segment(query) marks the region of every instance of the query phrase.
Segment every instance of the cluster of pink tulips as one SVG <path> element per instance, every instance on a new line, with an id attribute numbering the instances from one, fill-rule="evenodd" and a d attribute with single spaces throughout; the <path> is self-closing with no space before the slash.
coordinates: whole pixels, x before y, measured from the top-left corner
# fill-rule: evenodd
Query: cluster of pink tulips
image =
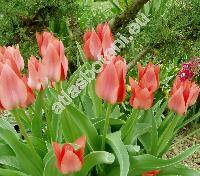
<path id="1" fill-rule="evenodd" d="M 40 53 L 42 60 L 40 61 L 33 56 L 32 55 L 28 63 L 28 75 L 26 75 L 21 72 L 24 68 L 24 61 L 21 55 L 18 47 L 1 47 L 0 50 L 0 103 L 0 108 L 10 110 L 17 108 L 22 108 L 27 106 L 33 103 L 35 99 L 35 95 L 33 89 L 39 91 L 45 89 L 48 85 L 49 82 L 58 82 L 65 79 L 67 77 L 68 63 L 66 56 L 65 56 L 63 43 L 53 36 L 53 34 L 48 32 L 44 32 L 43 34 L 36 34 L 37 39 Z"/>
<path id="2" fill-rule="evenodd" d="M 24 66 L 24 62 L 19 50 L 19 47 L 12 47 L 8 46 L 10 47 L 2 47 L 0 50 L 0 83 L 1 81 L 0 88 L 0 108 L 3 109 L 11 110 L 15 108 L 21 107 L 25 107 L 32 103 L 34 101 L 35 97 L 33 93 L 33 92 L 28 85 L 27 80 L 27 76 L 22 74 L 21 75 L 21 70 L 23 70 Z"/>
<path id="3" fill-rule="evenodd" d="M 30 105 L 35 101 L 36 91 L 42 91 L 47 88 L 49 84 L 54 85 L 54 83 L 67 79 L 68 61 L 66 57 L 63 43 L 59 40 L 51 33 L 47 32 L 40 33 L 42 34 L 36 33 L 36 36 L 39 48 L 40 60 L 33 56 L 32 55 L 28 61 L 28 75 L 22 73 L 24 66 L 24 61 L 21 55 L 18 47 L 0 47 L 0 110 L 11 110 L 19 108 L 24 108 Z M 87 31 L 84 36 L 84 43 L 83 50 L 86 58 L 91 61 L 97 61 L 102 55 L 105 62 L 102 67 L 102 71 L 97 76 L 95 89 L 97 96 L 102 99 L 110 105 L 124 102 L 126 98 L 126 84 L 127 64 L 125 59 L 121 56 L 107 55 L 106 51 L 112 47 L 114 40 L 113 35 L 107 22 L 104 24 L 99 24 L 96 30 Z M 148 110 L 153 106 L 154 94 L 159 87 L 159 78 L 160 66 L 149 63 L 147 65 L 144 69 L 141 64 L 138 64 L 138 79 L 130 78 L 129 79 L 131 90 L 131 97 L 129 101 L 130 105 L 135 109 L 139 109 Z M 69 174 L 75 172 L 80 171 L 83 165 L 83 159 L 86 142 L 86 137 L 82 136 L 73 143 L 75 144 L 66 143 L 62 145 L 55 142 L 53 142 L 53 147 L 57 162 L 57 169 L 63 174 Z M 168 103 L 169 109 L 175 112 L 179 115 L 184 115 L 187 111 L 188 107 L 193 105 L 196 101 L 199 95 L 200 89 L 198 85 L 190 79 L 182 79 L 179 74 L 175 80 L 170 95 Z M 156 176 L 161 171 L 157 170 L 145 172 L 144 171 L 143 176 Z M 107 132 L 108 125 L 105 121 L 105 132 L 102 137 L 104 141 Z M 103 143 L 102 150 L 105 146 L 105 143 Z"/>
<path id="4" fill-rule="evenodd" d="M 112 47 L 113 43 L 113 39 L 110 28 L 106 22 L 104 25 L 100 24 L 97 27 L 97 33 L 94 30 L 86 32 L 84 39 L 84 49 L 85 57 L 90 60 L 98 60 L 97 56 L 102 55 L 106 55 L 104 59 L 105 63 L 103 66 L 103 71 L 97 76 L 96 83 L 96 92 L 98 96 L 110 104 L 121 103 L 125 100 L 126 92 L 126 77 L 127 67 L 125 59 L 120 56 L 110 56 L 106 54 L 106 50 L 108 50 Z M 153 103 L 153 94 L 159 87 L 159 73 L 160 69 L 159 65 L 154 65 L 150 63 L 144 68 L 142 68 L 141 64 L 138 64 L 138 83 L 133 78 L 129 78 L 132 94 L 130 101 L 130 105 L 135 109 L 144 109 L 146 110 L 152 107 Z M 186 114 L 188 107 L 193 105 L 196 101 L 199 95 L 200 90 L 199 86 L 195 83 L 191 81 L 191 72 L 189 72 L 186 79 L 182 78 L 181 74 L 178 75 L 175 81 L 170 95 L 169 104 L 169 108 L 174 111 L 180 115 Z M 184 72 L 188 71 L 187 70 L 186 65 L 184 65 Z M 179 72 L 183 73 L 183 69 Z M 106 63 L 108 59 L 110 62 Z"/>

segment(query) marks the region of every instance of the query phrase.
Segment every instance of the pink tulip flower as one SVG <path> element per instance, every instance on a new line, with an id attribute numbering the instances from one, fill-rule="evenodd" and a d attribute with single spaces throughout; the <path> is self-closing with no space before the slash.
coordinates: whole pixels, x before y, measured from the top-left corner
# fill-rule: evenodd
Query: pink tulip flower
<path id="1" fill-rule="evenodd" d="M 27 88 L 23 81 L 12 69 L 8 64 L 3 64 L 3 66 L 0 66 L 0 100 L 1 104 L 4 108 L 8 110 L 12 110 L 12 109 L 24 106 L 26 104 L 27 96 Z"/>
<path id="2" fill-rule="evenodd" d="M 77 149 L 76 149 L 70 144 L 66 143 L 61 146 L 61 145 L 55 142 L 53 142 L 53 146 L 57 161 L 57 167 L 59 171 L 63 174 L 68 174 L 79 171 L 82 167 L 83 163 L 83 158 L 85 147 L 86 141 L 86 137 L 84 136 L 82 136 L 73 143 L 79 148 Z"/>
<path id="3" fill-rule="evenodd" d="M 3 63 L 7 63 L 18 76 L 20 76 L 20 71 L 23 70 L 24 66 L 24 61 L 21 55 L 19 50 L 19 46 L 17 45 L 16 47 L 12 46 L 11 48 L 11 46 L 5 47 L 0 47 L 0 62 Z"/>
<path id="4" fill-rule="evenodd" d="M 33 90 L 37 90 L 38 91 L 43 90 L 47 87 L 48 83 L 48 79 L 45 74 L 46 72 L 44 65 L 40 62 L 33 56 L 32 56 L 28 62 L 28 69 L 29 73 L 28 82 L 29 87 Z"/>
<path id="5" fill-rule="evenodd" d="M 200 89 L 198 85 L 193 82 L 189 80 L 181 81 L 181 78 L 177 76 L 175 80 L 171 91 L 170 98 L 168 102 L 169 109 L 173 110 L 175 112 L 180 115 L 184 115 L 187 111 L 188 107 L 194 105 L 199 95 Z"/>
<path id="6" fill-rule="evenodd" d="M 149 88 L 143 87 L 145 88 L 139 87 L 141 86 L 137 84 L 134 79 L 130 78 L 129 79 L 130 85 L 131 87 L 132 95 L 130 99 L 130 105 L 135 109 L 142 109 L 146 110 L 151 108 L 153 104 L 153 94 L 152 92 L 147 89 Z"/>
<path id="7" fill-rule="evenodd" d="M 104 24 L 98 24 L 96 32 L 94 29 L 91 31 L 87 31 L 84 36 L 84 43 L 83 50 L 86 58 L 93 61 L 98 60 L 100 57 L 105 55 L 107 50 L 108 50 L 113 47 L 112 46 L 114 41 L 112 33 L 108 23 L 107 22 Z"/>
<path id="8" fill-rule="evenodd" d="M 144 68 L 142 68 L 141 64 L 138 64 L 138 70 L 139 80 L 138 82 L 140 87 L 144 89 L 145 88 L 147 88 L 150 92 L 154 92 L 158 89 L 159 85 L 159 73 L 160 69 L 159 65 L 156 65 L 156 66 L 151 63 L 150 63 Z"/>
<path id="9" fill-rule="evenodd" d="M 96 93 L 99 97 L 108 102 L 111 104 L 115 104 L 116 102 L 121 103 L 124 101 L 126 93 L 126 89 L 125 84 L 126 80 L 125 78 L 127 70 L 127 68 L 126 61 L 120 56 L 118 56 L 111 60 L 112 61 L 108 64 L 104 64 L 103 69 L 103 71 L 98 74 L 96 81 Z"/>
<path id="10" fill-rule="evenodd" d="M 58 82 L 61 80 L 62 80 L 66 79 L 67 75 L 68 67 L 68 61 L 65 55 L 64 47 L 63 43 L 53 36 L 53 34 L 48 32 L 41 33 L 43 34 L 36 33 L 36 36 L 40 52 L 40 55 L 44 58 L 42 59 L 42 63 L 44 66 L 46 71 L 46 75 L 50 81 L 53 81 Z"/>

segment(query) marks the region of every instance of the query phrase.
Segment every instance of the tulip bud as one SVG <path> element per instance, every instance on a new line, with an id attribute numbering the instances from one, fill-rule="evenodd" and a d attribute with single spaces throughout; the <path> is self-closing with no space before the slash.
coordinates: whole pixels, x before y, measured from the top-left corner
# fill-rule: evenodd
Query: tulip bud
<path id="1" fill-rule="evenodd" d="M 115 104 L 116 102 L 120 103 L 124 101 L 126 93 L 126 88 L 125 83 L 126 79 L 125 78 L 127 70 L 127 66 L 125 61 L 122 57 L 118 56 L 114 58 L 108 64 L 104 64 L 103 67 L 103 71 L 98 74 L 96 81 L 96 88 L 95 86 L 97 96 L 110 103 L 111 104 Z"/>
<path id="2" fill-rule="evenodd" d="M 146 88 L 142 88 L 133 80 L 135 79 L 130 78 L 129 81 L 131 86 L 132 94 L 131 98 L 130 99 L 130 104 L 133 108 L 138 109 L 144 109 L 146 110 L 151 108 L 153 103 L 153 93 L 151 92 Z"/>
<path id="3" fill-rule="evenodd" d="M 189 80 L 188 79 L 183 82 L 182 80 L 181 82 L 181 78 L 177 77 L 174 82 L 171 92 L 170 97 L 168 104 L 169 108 L 170 109 L 176 112 L 177 114 L 182 115 L 187 112 L 188 107 L 194 105 L 199 95 L 200 90 L 199 86 Z"/>
<path id="4" fill-rule="evenodd" d="M 42 61 L 43 69 L 44 69 L 46 73 L 45 74 L 50 81 L 58 82 L 62 80 L 66 79 L 67 75 L 68 67 L 68 61 L 65 55 L 64 47 L 63 43 L 53 36 L 53 34 L 48 32 L 43 32 L 42 34 L 36 33 L 36 36 L 39 48 L 40 54 L 43 58 Z"/>
<path id="5" fill-rule="evenodd" d="M 84 43 L 83 50 L 86 58 L 93 61 L 98 60 L 102 57 L 101 56 L 102 54 L 105 58 L 105 55 L 108 55 L 108 50 L 110 53 L 110 50 L 112 47 L 114 41 L 112 33 L 108 23 L 104 23 L 106 24 L 99 24 L 97 27 L 96 32 L 94 29 L 91 31 L 87 31 L 84 36 Z M 109 54 L 113 54 L 113 51 L 112 53 Z"/>
<path id="6" fill-rule="evenodd" d="M 148 65 L 144 68 L 142 68 L 141 64 L 138 64 L 138 72 L 139 78 L 138 83 L 141 88 L 146 88 L 151 92 L 153 93 L 154 92 L 158 89 L 159 85 L 159 73 L 160 69 L 159 65 L 153 65 L 152 63 L 148 63 Z"/>
<path id="7" fill-rule="evenodd" d="M 10 110 L 17 108 L 22 107 L 26 104 L 27 97 L 28 95 L 27 88 L 22 79 L 22 78 L 17 75 L 8 64 L 4 64 L 0 70 L 0 97 L 1 107 L 2 105 L 5 109 Z"/>
<path id="8" fill-rule="evenodd" d="M 79 171 L 81 168 L 83 164 L 83 158 L 85 147 L 86 141 L 86 137 L 84 136 L 82 136 L 74 142 L 75 144 L 76 146 L 77 144 L 78 149 L 76 149 L 70 144 L 66 143 L 61 146 L 58 143 L 54 142 L 53 141 L 53 146 L 55 154 L 57 161 L 57 167 L 59 171 L 63 174 L 68 174 Z"/>

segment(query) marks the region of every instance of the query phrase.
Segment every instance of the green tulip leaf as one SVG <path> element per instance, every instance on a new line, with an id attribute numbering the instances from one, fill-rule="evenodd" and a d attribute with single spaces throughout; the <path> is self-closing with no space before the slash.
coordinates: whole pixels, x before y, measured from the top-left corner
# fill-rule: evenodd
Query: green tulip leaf
<path id="1" fill-rule="evenodd" d="M 95 111 L 95 116 L 96 118 L 101 117 L 102 117 L 102 100 L 96 95 L 95 88 L 95 82 L 94 80 L 89 84 L 88 88 L 88 92 L 93 104 L 92 108 L 93 110 L 94 113 Z"/>
<path id="2" fill-rule="evenodd" d="M 17 171 L 9 169 L 4 169 L 0 168 L 0 175 L 5 176 L 30 176 L 32 175 L 28 175 L 19 171 Z"/>
<path id="3" fill-rule="evenodd" d="M 12 149 L 15 152 L 17 160 L 19 163 L 21 170 L 23 170 L 25 173 L 33 175 L 41 175 L 43 170 L 43 164 L 41 158 L 36 153 L 32 153 L 32 152 L 25 144 L 21 143 L 15 135 L 10 131 L 6 129 L 4 129 L 0 127 L 0 138 L 2 138 Z"/>
<path id="4" fill-rule="evenodd" d="M 92 150 L 98 150 L 99 146 L 100 148 L 99 141 L 99 137 L 97 132 L 95 128 L 91 122 L 87 117 L 87 116 L 80 111 L 76 108 L 70 105 L 66 109 L 71 118 L 71 123 L 73 123 L 74 127 L 72 130 L 77 130 L 77 129 L 83 134 L 81 135 L 86 135 L 88 144 Z M 68 133 L 69 133 L 69 131 L 65 131 Z M 79 137 L 81 136 L 76 136 Z"/>
<path id="5" fill-rule="evenodd" d="M 139 156 L 134 156 L 130 157 L 131 159 L 131 169 L 132 169 L 131 173 L 140 174 L 145 171 L 154 170 L 159 170 L 162 168 L 168 167 L 179 163 L 180 162 L 184 160 L 200 148 L 200 145 L 196 145 L 196 146 L 191 147 L 183 152 L 177 156 L 173 158 L 165 160 L 148 154 L 141 155 Z"/>
<path id="6" fill-rule="evenodd" d="M 161 169 L 160 172 L 159 176 L 167 176 L 171 175 L 175 176 L 179 175 L 184 176 L 195 176 L 200 175 L 200 172 L 196 170 L 191 169 L 179 164 L 177 165 L 164 168 Z"/>
<path id="7" fill-rule="evenodd" d="M 7 166 L 17 169 L 15 170 L 20 170 L 20 167 L 18 161 L 17 162 L 16 157 L 12 156 L 0 156 L 0 164 L 5 165 L 3 166 Z"/>
<path id="8" fill-rule="evenodd" d="M 104 151 L 96 151 L 94 152 L 93 152 L 87 155 L 84 159 L 84 163 L 83 167 L 80 172 L 75 175 L 78 176 L 87 176 L 91 169 L 95 166 L 101 164 L 112 164 L 114 162 L 115 158 L 116 157 L 112 154 Z"/>
<path id="9" fill-rule="evenodd" d="M 43 176 L 62 176 L 62 175 L 58 170 L 56 166 L 56 161 L 57 163 L 55 156 L 52 152 L 49 153 L 51 154 L 46 157 L 46 161 L 44 169 Z"/>
<path id="10" fill-rule="evenodd" d="M 108 143 L 112 148 L 115 153 L 117 158 L 118 158 L 118 160 L 120 167 L 120 176 L 127 176 L 129 171 L 130 161 L 129 162 L 129 157 L 126 146 L 124 144 L 121 139 L 121 133 L 119 130 L 118 132 L 112 133 L 107 136 L 107 141 Z"/>

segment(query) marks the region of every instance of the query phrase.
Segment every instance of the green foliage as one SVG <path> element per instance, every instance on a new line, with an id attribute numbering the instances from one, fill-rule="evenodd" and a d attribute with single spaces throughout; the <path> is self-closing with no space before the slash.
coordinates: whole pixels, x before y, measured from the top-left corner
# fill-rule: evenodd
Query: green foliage
<path id="1" fill-rule="evenodd" d="M 56 15 L 56 10 L 58 16 L 58 4 L 53 0 L 46 1 L 44 0 L 36 1 L 38 0 L 30 0 L 22 1 L 24 0 L 10 1 L 5 1 L 3 0 L 0 5 L 1 18 L 0 23 L 0 45 L 9 45 L 20 44 L 20 47 L 25 58 L 28 58 L 32 54 L 36 55 L 37 48 L 34 35 L 36 31 L 39 31 L 44 29 L 47 28 L 49 19 L 52 14 Z"/>
<path id="2" fill-rule="evenodd" d="M 155 51 L 151 54 L 146 56 L 146 60 L 151 59 L 157 61 L 177 64 L 183 61 L 187 61 L 191 56 L 199 55 L 200 47 L 200 35 L 199 31 L 200 27 L 199 23 L 200 15 L 198 8 L 200 5 L 200 1 L 196 0 L 184 1 L 186 0 L 174 1 L 168 0 L 164 12 L 161 5 L 155 13 L 150 3 L 146 4 L 143 12 L 146 12 L 147 15 L 149 15 L 150 21 L 141 31 L 138 35 L 134 36 L 134 42 L 128 53 L 126 57 L 128 59 L 138 55 L 139 52 L 149 46 Z"/>
<path id="3" fill-rule="evenodd" d="M 81 104 L 80 100 L 78 103 L 66 106 L 62 114 L 58 115 L 51 110 L 53 104 L 47 102 L 54 102 L 59 93 L 56 89 L 54 92 L 54 96 L 50 96 L 49 91 L 54 90 L 50 88 L 45 91 L 43 99 L 39 97 L 34 105 L 27 109 L 36 110 L 43 109 L 45 113 L 38 117 L 38 113 L 33 113 L 29 120 L 33 123 L 35 118 L 42 118 L 43 115 L 47 121 L 43 121 L 41 126 L 34 125 L 31 129 L 27 127 L 31 135 L 29 136 L 36 152 L 32 152 L 26 143 L 22 141 L 9 123 L 4 120 L 0 119 L 0 145 L 1 151 L 0 162 L 3 166 L 0 170 L 0 174 L 7 175 L 53 175 L 62 176 L 56 167 L 56 160 L 55 155 L 52 149 L 52 139 L 60 143 L 71 142 L 83 134 L 87 136 L 87 143 L 85 153 L 83 169 L 72 175 L 79 176 L 91 174 L 92 176 L 94 171 L 103 174 L 125 176 L 131 175 L 138 176 L 146 171 L 153 170 L 159 170 L 161 175 L 167 174 L 180 174 L 184 175 L 185 173 L 193 175 L 200 173 L 178 164 L 199 149 L 199 145 L 191 147 L 179 155 L 167 160 L 162 159 L 163 154 L 168 150 L 178 130 L 199 117 L 199 113 L 189 119 L 186 117 L 179 117 L 170 112 L 166 113 L 167 104 L 160 99 L 151 109 L 144 112 L 143 110 L 133 110 L 133 114 L 126 114 L 126 123 L 122 124 L 117 124 L 121 127 L 117 130 L 114 124 L 110 123 L 109 128 L 110 129 L 106 138 L 106 146 L 105 151 L 99 151 L 102 140 L 102 130 L 97 129 L 90 116 L 86 115 L 85 108 L 89 104 Z M 121 114 L 117 107 L 112 108 L 110 118 L 121 119 Z M 61 133 L 51 133 L 51 129 L 55 128 L 54 121 L 62 118 L 55 131 L 61 131 Z M 44 131 L 41 136 L 35 133 L 36 129 Z M 73 77 L 67 83 L 73 84 L 75 81 Z M 104 108 L 101 110 L 105 111 L 105 103 L 100 103 Z M 96 101 L 92 101 L 91 107 L 95 106 Z M 78 95 L 84 100 L 85 94 Z M 8 157 L 10 159 L 3 160 L 2 156 Z M 93 96 L 89 97 L 94 100 L 98 97 Z M 17 110 L 21 115 L 23 110 Z M 63 89 L 67 92 L 67 86 Z M 92 91 L 92 89 L 86 89 L 86 91 Z M 42 105 L 39 109 L 37 104 Z M 53 139 L 55 134 L 57 139 Z M 49 113 L 44 109 L 48 109 Z M 94 116 L 96 119 L 98 116 Z M 48 136 L 48 131 L 50 136 Z"/>
<path id="4" fill-rule="evenodd" d="M 21 52 L 26 62 L 32 54 L 38 56 L 37 47 L 35 36 L 35 32 L 38 31 L 49 30 L 57 34 L 57 35 L 64 43 L 70 63 L 72 72 L 74 72 L 76 68 L 77 54 L 77 45 L 76 41 L 82 44 L 82 37 L 83 33 L 86 29 L 91 28 L 97 25 L 98 23 L 106 21 L 111 14 L 109 6 L 112 6 L 107 2 L 93 2 L 89 3 L 89 1 L 83 3 L 82 1 L 64 0 L 27 0 L 7 1 L 3 0 L 0 5 L 0 45 L 12 45 L 19 44 Z"/>

